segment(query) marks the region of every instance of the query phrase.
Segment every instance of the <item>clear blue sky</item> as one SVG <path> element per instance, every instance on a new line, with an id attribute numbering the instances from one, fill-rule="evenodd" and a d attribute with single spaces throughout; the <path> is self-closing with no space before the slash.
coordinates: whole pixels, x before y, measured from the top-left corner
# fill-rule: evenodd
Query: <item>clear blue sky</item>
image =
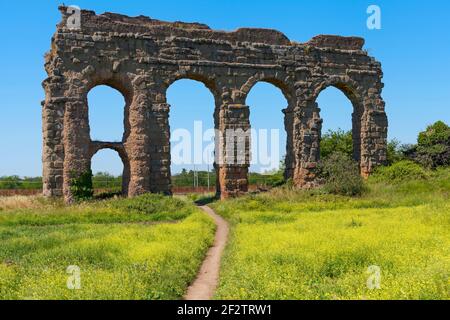
<path id="1" fill-rule="evenodd" d="M 87 1 L 75 0 L 72 4 L 101 13 L 105 11 L 117 12 L 129 15 L 145 15 L 158 19 L 172 21 L 177 20 L 203 22 L 215 29 L 233 30 L 241 26 L 274 28 L 283 32 L 292 40 L 303 42 L 318 34 L 356 35 L 366 38 L 366 47 L 383 65 L 385 88 L 383 92 L 389 119 L 389 137 L 398 139 L 406 143 L 414 143 L 418 132 L 431 123 L 440 119 L 450 123 L 450 42 L 449 1 L 336 1 L 267 0 L 179 1 L 172 0 L 156 1 Z M 49 49 L 51 37 L 60 18 L 57 8 L 59 1 L 0 1 L 0 28 L 2 32 L 2 49 L 0 53 L 0 97 L 0 176 L 13 174 L 32 176 L 41 175 L 41 112 L 40 101 L 45 98 L 40 82 L 46 77 L 43 67 L 43 55 Z M 171 113 L 171 127 L 192 128 L 194 119 L 212 124 L 212 97 L 202 85 L 194 82 L 182 81 L 170 88 L 168 98 L 173 107 Z M 105 88 L 99 88 L 88 97 L 91 105 L 91 122 L 95 135 L 119 141 L 123 130 L 122 119 L 123 99 Z M 281 110 L 287 104 L 278 89 L 262 84 L 254 88 L 246 103 L 252 107 L 252 126 L 262 128 L 282 128 Z M 329 89 L 319 97 L 325 129 L 350 128 L 351 105 L 338 91 Z M 122 168 L 117 156 L 110 152 L 103 152 L 94 158 L 93 171 L 105 170 L 118 174 Z M 371 3 L 382 7 L 382 30 L 368 30 L 366 26 L 366 9 Z"/>

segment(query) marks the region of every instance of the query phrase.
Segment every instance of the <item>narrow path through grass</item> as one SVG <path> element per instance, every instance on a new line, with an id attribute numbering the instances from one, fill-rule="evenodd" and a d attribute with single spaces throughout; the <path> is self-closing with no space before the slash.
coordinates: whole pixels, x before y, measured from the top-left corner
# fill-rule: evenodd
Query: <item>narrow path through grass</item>
<path id="1" fill-rule="evenodd" d="M 184 298 L 186 300 L 210 300 L 214 295 L 218 284 L 221 261 L 222 254 L 227 242 L 229 230 L 228 222 L 224 219 L 215 213 L 212 209 L 207 206 L 199 206 L 203 211 L 214 220 L 217 227 L 213 246 L 209 250 L 197 276 L 194 282 L 190 285 Z"/>

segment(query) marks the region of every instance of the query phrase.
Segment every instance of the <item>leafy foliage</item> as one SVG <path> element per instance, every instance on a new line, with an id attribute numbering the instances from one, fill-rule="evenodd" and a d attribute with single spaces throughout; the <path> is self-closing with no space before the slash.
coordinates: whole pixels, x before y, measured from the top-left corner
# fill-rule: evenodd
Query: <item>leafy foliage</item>
<path id="1" fill-rule="evenodd" d="M 77 200 L 87 200 L 92 198 L 94 193 L 92 179 L 92 172 L 90 169 L 82 173 L 72 172 L 70 182 L 70 187 L 73 197 Z"/>
<path id="2" fill-rule="evenodd" d="M 362 178 L 360 175 L 358 164 L 354 161 L 346 154 L 338 151 L 332 153 L 326 158 L 319 163 L 319 175 L 325 181 L 324 188 L 327 192 L 335 194 L 352 196 L 361 194 L 364 190 L 364 183 Z"/>
<path id="3" fill-rule="evenodd" d="M 321 159 L 324 159 L 330 156 L 333 152 L 338 151 L 351 157 L 352 157 L 353 153 L 353 146 L 352 131 L 344 131 L 339 129 L 335 131 L 330 130 L 323 135 L 321 139 L 320 145 Z"/>
<path id="4" fill-rule="evenodd" d="M 443 144 L 448 143 L 450 136 L 450 127 L 442 121 L 438 121 L 435 123 L 427 127 L 426 131 L 419 133 L 418 140 L 418 145 L 423 147 L 436 145 L 437 144 Z"/>
<path id="5" fill-rule="evenodd" d="M 284 176 L 284 172 L 280 171 L 278 171 L 271 174 L 262 174 L 251 172 L 253 173 L 249 173 L 249 184 L 252 185 L 265 186 L 274 187 L 282 185 L 285 181 Z"/>
<path id="6" fill-rule="evenodd" d="M 22 178 L 16 175 L 12 175 L 14 176 L 6 176 L 0 177 L 0 189 L 28 189 L 26 190 L 35 189 L 41 189 L 42 187 L 42 178 L 40 177 L 26 177 Z"/>
<path id="7" fill-rule="evenodd" d="M 407 150 L 411 147 L 410 146 L 405 144 L 401 144 L 399 140 L 396 139 L 390 140 L 387 145 L 387 165 L 390 165 L 399 161 L 404 160 L 406 159 L 405 152 Z"/>
<path id="8" fill-rule="evenodd" d="M 377 181 L 398 182 L 410 180 L 426 179 L 430 176 L 425 169 L 417 163 L 407 160 L 403 160 L 393 164 L 390 166 L 386 166 L 378 167 L 375 172 L 371 178 Z"/>
<path id="9" fill-rule="evenodd" d="M 426 130 L 420 133 L 418 137 L 418 143 L 416 147 L 412 152 L 414 159 L 425 166 L 435 168 L 441 166 L 446 166 L 450 165 L 450 127 L 441 121 L 438 121 L 432 125 L 428 126 Z"/>
<path id="10" fill-rule="evenodd" d="M 352 131 L 344 131 L 340 129 L 335 131 L 330 130 L 322 136 L 320 145 L 321 151 L 321 159 L 324 159 L 330 156 L 333 152 L 338 151 L 343 153 L 350 157 L 353 157 L 353 142 Z M 388 142 L 387 149 L 387 164 L 391 164 L 404 159 L 405 158 L 404 151 L 409 147 L 406 145 L 402 145 L 396 138 Z"/>

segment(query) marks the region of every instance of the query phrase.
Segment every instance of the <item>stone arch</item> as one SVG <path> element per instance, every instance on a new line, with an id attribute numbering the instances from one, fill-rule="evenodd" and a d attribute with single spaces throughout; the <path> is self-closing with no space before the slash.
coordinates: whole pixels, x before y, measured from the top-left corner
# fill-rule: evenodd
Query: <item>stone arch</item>
<path id="1" fill-rule="evenodd" d="M 353 157 L 360 165 L 361 161 L 361 124 L 364 108 L 363 94 L 358 82 L 355 81 L 347 76 L 342 77 L 338 76 L 333 76 L 314 85 L 310 100 L 314 105 L 320 117 L 320 108 L 316 101 L 321 92 L 330 87 L 336 88 L 346 96 L 353 106 L 352 121 L 353 153 Z M 320 129 L 318 133 L 320 138 L 322 133 L 321 131 L 323 119 L 320 118 Z M 318 157 L 320 157 L 320 143 L 319 146 L 319 150 Z"/>
<path id="2" fill-rule="evenodd" d="M 269 71 L 259 72 L 250 77 L 242 86 L 240 90 L 241 91 L 245 101 L 252 88 L 259 82 L 264 82 L 269 83 L 280 89 L 288 103 L 285 109 L 281 110 L 284 114 L 284 124 L 287 135 L 286 148 L 285 171 L 284 176 L 286 180 L 293 178 L 295 163 L 295 156 L 293 147 L 294 143 L 294 109 L 296 109 L 297 103 L 297 98 L 295 92 L 295 79 L 286 72 L 277 70 L 278 71 Z"/>
<path id="3" fill-rule="evenodd" d="M 217 86 L 215 77 L 202 72 L 185 70 L 186 69 L 182 69 L 167 77 L 164 77 L 162 81 L 162 90 L 164 99 L 164 103 L 167 103 L 166 96 L 167 91 L 170 86 L 177 81 L 182 80 L 193 80 L 202 83 L 209 90 L 216 100 L 220 95 Z"/>
<path id="4" fill-rule="evenodd" d="M 108 149 L 117 152 L 121 160 L 123 165 L 122 182 L 122 193 L 124 196 L 128 196 L 128 190 L 130 179 L 130 166 L 129 161 L 126 150 L 122 143 L 110 142 L 92 141 L 90 145 L 89 152 L 89 162 L 91 163 L 93 158 L 99 151 Z"/>
<path id="5" fill-rule="evenodd" d="M 286 180 L 292 178 L 293 171 L 292 170 L 294 158 L 293 149 L 291 146 L 293 145 L 293 111 L 295 107 L 295 96 L 289 85 L 285 82 L 275 77 L 268 77 L 259 74 L 250 78 L 243 86 L 241 90 L 245 98 L 244 103 L 245 105 L 249 94 L 256 84 L 261 82 L 268 83 L 279 89 L 286 100 L 287 106 L 281 110 L 284 115 L 284 129 L 286 133 L 286 140 L 285 169 L 284 176 Z M 253 126 L 251 122 L 249 126 Z"/>
<path id="6" fill-rule="evenodd" d="M 321 92 L 328 87 L 332 86 L 342 91 L 351 102 L 354 107 L 363 108 L 363 95 L 362 90 L 358 83 L 352 79 L 346 76 L 343 77 L 339 76 L 333 76 L 322 81 L 318 81 L 312 85 L 313 89 L 311 97 L 307 100 L 315 101 Z"/>
<path id="7" fill-rule="evenodd" d="M 295 94 L 295 90 L 293 86 L 292 79 L 288 76 L 284 74 L 276 73 L 269 75 L 262 73 L 257 73 L 251 77 L 244 83 L 240 89 L 240 92 L 243 98 L 243 104 L 245 101 L 252 88 L 259 82 L 264 82 L 269 83 L 280 89 L 284 96 L 288 102 L 287 109 L 291 109 L 295 108 L 296 101 Z"/>
<path id="8" fill-rule="evenodd" d="M 94 67 L 86 67 L 82 73 L 77 73 L 65 94 L 72 98 L 65 102 L 64 123 L 64 153 L 63 176 L 63 192 L 67 202 L 74 201 L 70 189 L 70 179 L 73 174 L 80 174 L 90 169 L 92 156 L 99 150 L 98 146 L 103 144 L 103 148 L 110 148 L 112 145 L 119 154 L 124 164 L 124 173 L 130 175 L 130 164 L 122 150 L 111 142 L 105 142 L 91 141 L 90 133 L 89 116 L 88 94 L 92 88 L 101 85 L 107 85 L 120 92 L 124 98 L 125 102 L 124 113 L 124 132 L 121 144 L 124 146 L 132 130 L 129 120 L 131 107 L 134 100 L 132 83 L 130 78 L 125 75 L 112 72 L 104 69 L 97 72 Z M 125 176 L 124 181 L 127 185 L 123 187 L 124 193 L 128 193 L 128 186 L 129 177 Z"/>
<path id="9" fill-rule="evenodd" d="M 215 130 L 219 129 L 219 110 L 221 105 L 221 101 L 220 96 L 217 89 L 215 79 L 198 73 L 193 73 L 181 72 L 177 73 L 172 77 L 167 78 L 163 83 L 163 92 L 164 102 L 168 107 L 169 111 L 169 116 L 170 118 L 171 105 L 167 103 L 167 92 L 170 87 L 177 82 L 183 80 L 189 80 L 193 81 L 197 83 L 203 84 L 211 96 L 214 102 L 212 106 L 211 113 Z M 217 166 L 215 162 L 214 162 L 213 166 L 216 171 L 216 175 L 215 179 L 216 183 L 216 188 L 219 189 L 220 187 L 219 171 L 217 170 Z M 215 154 L 219 153 L 219 149 L 218 140 L 219 138 L 217 134 L 214 135 L 215 145 Z M 168 159 L 172 164 L 172 153 Z M 170 135 L 170 129 L 169 132 Z"/>
<path id="10" fill-rule="evenodd" d="M 123 129 L 124 127 L 122 142 L 126 141 L 127 137 L 130 135 L 130 131 L 131 127 L 129 119 L 130 115 L 130 107 L 133 102 L 134 97 L 134 93 L 132 81 L 128 76 L 121 74 L 114 73 L 109 71 L 100 71 L 84 78 L 84 89 L 82 95 L 83 100 L 86 105 L 87 110 L 89 110 L 88 94 L 93 88 L 104 85 L 118 91 L 123 97 L 125 101 L 124 110 L 124 116 L 123 120 L 124 124 Z M 89 127 L 90 129 L 90 125 L 88 122 Z"/>
<path id="11" fill-rule="evenodd" d="M 88 93 L 87 103 L 90 140 L 115 141 L 123 141 L 125 135 L 128 122 L 128 107 L 124 95 L 119 91 L 108 85 L 99 85 L 92 88 Z"/>

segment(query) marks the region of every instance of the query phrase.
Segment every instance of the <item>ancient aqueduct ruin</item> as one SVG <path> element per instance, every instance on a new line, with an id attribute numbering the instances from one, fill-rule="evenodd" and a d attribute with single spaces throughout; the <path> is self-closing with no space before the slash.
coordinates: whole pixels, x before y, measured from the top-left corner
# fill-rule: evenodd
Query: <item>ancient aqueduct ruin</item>
<path id="1" fill-rule="evenodd" d="M 246 97 L 252 87 L 259 81 L 268 82 L 280 88 L 289 104 L 283 111 L 287 135 L 286 178 L 291 178 L 297 187 L 312 187 L 315 183 L 314 169 L 318 163 L 322 121 L 316 99 L 320 92 L 330 85 L 340 89 L 353 104 L 352 116 L 354 157 L 359 163 L 362 176 L 368 176 L 375 166 L 386 161 L 387 119 L 381 93 L 383 87 L 381 65 L 363 50 L 364 40 L 360 38 L 320 35 L 303 44 L 293 42 L 276 30 L 242 28 L 232 32 L 214 31 L 204 24 L 160 21 L 141 16 L 133 18 L 111 13 L 97 15 L 91 11 L 81 11 L 81 27 L 78 31 L 67 27 L 68 9 L 61 6 L 62 19 L 52 40 L 51 49 L 46 55 L 45 68 L 49 77 L 42 83 L 47 95 L 43 104 L 43 193 L 47 196 L 64 196 L 68 202 L 72 199 L 70 179 L 74 172 L 85 172 L 90 168 L 93 155 L 101 149 L 109 148 L 118 152 L 124 164 L 123 193 L 131 197 L 147 192 L 171 194 L 171 165 L 169 119 L 170 107 L 166 100 L 166 89 L 177 80 L 186 78 L 202 82 L 214 95 L 215 107 L 212 111 L 216 128 L 221 134 L 216 139 L 216 156 L 229 148 L 223 136 L 227 129 L 250 129 L 250 107 L 246 105 Z M 122 142 L 91 141 L 87 97 L 89 90 L 100 85 L 107 85 L 120 91 L 125 98 L 125 128 Z M 217 194 L 224 198 L 245 193 L 248 188 L 248 162 L 244 164 L 232 163 L 216 163 L 217 181 Z"/>

